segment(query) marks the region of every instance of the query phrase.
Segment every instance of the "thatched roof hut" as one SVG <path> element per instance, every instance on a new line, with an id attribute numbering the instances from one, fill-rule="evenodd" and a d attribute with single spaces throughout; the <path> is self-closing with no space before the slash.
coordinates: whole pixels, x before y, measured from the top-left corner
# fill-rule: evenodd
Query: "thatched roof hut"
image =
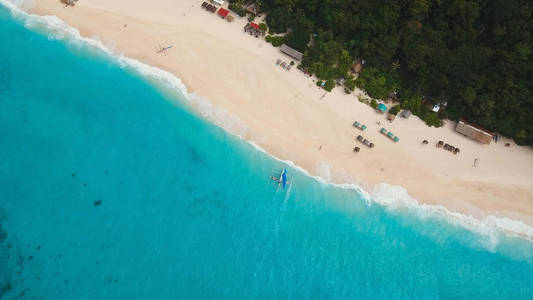
<path id="1" fill-rule="evenodd" d="M 468 137 L 477 141 L 484 144 L 490 144 L 493 138 L 493 134 L 490 132 L 479 127 L 469 123 L 463 120 L 459 120 L 456 129 L 456 131 L 467 137 Z"/>
<path id="2" fill-rule="evenodd" d="M 227 15 L 226 18 L 225 18 L 227 22 L 232 22 L 234 19 L 235 18 L 231 15 Z"/>

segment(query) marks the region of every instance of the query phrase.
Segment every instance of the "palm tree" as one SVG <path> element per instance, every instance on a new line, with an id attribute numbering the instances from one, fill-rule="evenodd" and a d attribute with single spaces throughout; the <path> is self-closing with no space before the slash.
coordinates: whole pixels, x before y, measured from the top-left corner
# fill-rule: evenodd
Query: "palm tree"
<path id="1" fill-rule="evenodd" d="M 399 60 L 397 60 L 393 62 L 392 65 L 392 69 L 395 70 L 399 69 L 401 67 L 401 63 L 400 65 Z"/>

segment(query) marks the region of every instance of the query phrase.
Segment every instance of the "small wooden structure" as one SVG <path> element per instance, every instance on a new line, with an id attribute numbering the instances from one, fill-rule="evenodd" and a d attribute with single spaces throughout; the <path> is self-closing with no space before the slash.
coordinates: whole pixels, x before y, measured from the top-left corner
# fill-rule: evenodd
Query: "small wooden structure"
<path id="1" fill-rule="evenodd" d="M 300 52 L 292 48 L 285 44 L 282 44 L 280 48 L 280 51 L 293 58 L 299 61 L 300 60 L 303 58 L 303 54 Z"/>
<path id="2" fill-rule="evenodd" d="M 401 117 L 405 118 L 406 119 L 410 117 L 411 115 L 411 111 L 409 110 L 403 110 L 401 113 Z"/>
<path id="3" fill-rule="evenodd" d="M 227 15 L 226 18 L 225 18 L 227 22 L 232 22 L 234 19 L 235 18 L 231 15 Z"/>
<path id="4" fill-rule="evenodd" d="M 363 66 L 360 60 L 359 59 L 355 59 L 353 65 L 352 64 L 352 69 L 355 73 L 359 73 L 362 70 Z"/>
<path id="5" fill-rule="evenodd" d="M 455 130 L 459 133 L 460 133 L 465 136 L 484 144 L 490 144 L 493 138 L 493 134 L 490 132 L 474 125 L 467 122 L 463 120 L 459 120 Z"/>
<path id="6" fill-rule="evenodd" d="M 258 15 L 259 12 L 255 4 L 253 4 L 253 3 L 249 5 L 244 9 L 248 12 L 253 15 Z"/>

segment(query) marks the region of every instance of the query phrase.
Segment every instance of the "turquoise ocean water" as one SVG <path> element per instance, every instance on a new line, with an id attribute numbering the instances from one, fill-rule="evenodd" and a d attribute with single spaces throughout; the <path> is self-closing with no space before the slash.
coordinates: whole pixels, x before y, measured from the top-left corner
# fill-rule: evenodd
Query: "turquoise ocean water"
<path id="1" fill-rule="evenodd" d="M 54 38 L 41 25 L 29 25 L 27 16 L 14 16 L 0 4 L 0 233 L 0 299 L 141 299 L 266 298 L 392 299 L 415 298 L 533 299 L 533 249 L 531 242 L 497 233 L 486 235 L 471 231 L 445 217 L 425 216 L 415 209 L 394 209 L 374 203 L 355 190 L 325 184 L 269 156 L 191 112 L 185 97 L 142 77 L 136 69 L 119 64 L 115 59 L 82 43 Z M 286 167 L 293 178 L 290 188 L 278 192 L 268 177 Z"/>

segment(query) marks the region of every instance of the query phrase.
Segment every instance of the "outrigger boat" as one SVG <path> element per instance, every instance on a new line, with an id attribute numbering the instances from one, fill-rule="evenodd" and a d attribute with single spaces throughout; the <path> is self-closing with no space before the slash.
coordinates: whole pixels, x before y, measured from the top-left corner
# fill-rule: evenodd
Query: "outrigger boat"
<path id="1" fill-rule="evenodd" d="M 286 186 L 289 182 L 287 180 L 287 173 L 286 169 L 283 169 L 281 173 L 279 178 L 277 177 L 271 176 L 271 179 L 274 181 L 278 182 L 278 186 L 277 188 L 278 190 L 281 185 L 284 190 Z"/>

